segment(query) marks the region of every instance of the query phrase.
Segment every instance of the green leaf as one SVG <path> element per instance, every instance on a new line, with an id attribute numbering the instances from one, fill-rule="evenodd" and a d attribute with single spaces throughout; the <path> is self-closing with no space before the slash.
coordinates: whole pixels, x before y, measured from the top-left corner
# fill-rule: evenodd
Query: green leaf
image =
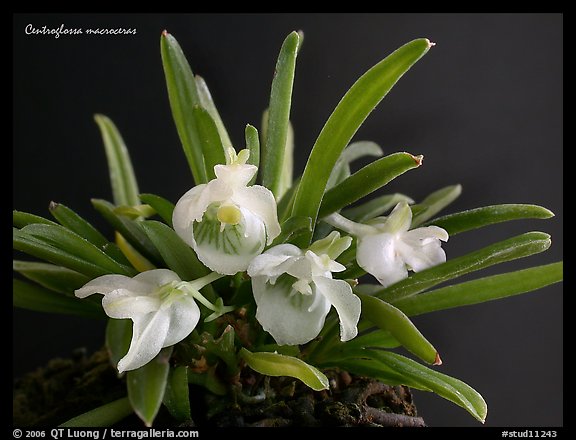
<path id="1" fill-rule="evenodd" d="M 343 216 L 353 221 L 361 223 L 374 218 L 383 214 L 396 206 L 399 202 L 404 201 L 408 203 L 413 203 L 412 199 L 402 194 L 397 193 L 395 194 L 380 196 L 362 204 L 345 210 L 342 213 Z"/>
<path id="2" fill-rule="evenodd" d="M 40 312 L 66 314 L 92 318 L 101 318 L 105 317 L 104 313 L 100 305 L 96 303 L 66 296 L 60 294 L 44 288 L 40 286 L 31 284 L 17 279 L 13 279 L 13 306 L 26 309 Z"/>
<path id="3" fill-rule="evenodd" d="M 351 175 L 350 163 L 364 156 L 369 156 L 378 157 L 382 156 L 383 152 L 380 146 L 374 142 L 370 141 L 359 141 L 350 144 L 343 150 L 334 167 L 327 183 L 327 189 L 330 189 Z"/>
<path id="4" fill-rule="evenodd" d="M 110 362 L 116 370 L 118 363 L 127 353 L 131 344 L 133 322 L 129 319 L 109 319 L 106 327 L 105 340 L 106 347 L 110 358 Z"/>
<path id="5" fill-rule="evenodd" d="M 166 386 L 163 402 L 170 413 L 179 423 L 191 419 L 191 409 L 189 397 L 188 378 L 188 366 L 179 366 L 170 369 Z"/>
<path id="6" fill-rule="evenodd" d="M 208 111 L 196 105 L 193 109 L 193 115 L 197 125 L 199 139 L 200 141 L 206 169 L 207 179 L 211 180 L 215 178 L 214 166 L 220 164 L 226 164 L 226 159 L 221 139 L 216 125 Z"/>
<path id="7" fill-rule="evenodd" d="M 279 236 L 272 242 L 272 247 L 279 244 L 285 243 L 302 234 L 311 231 L 312 227 L 311 218 L 291 217 L 283 222 L 281 226 L 281 232 Z"/>
<path id="8" fill-rule="evenodd" d="M 362 315 L 371 322 L 383 330 L 389 331 L 395 339 L 399 341 L 406 349 L 424 361 L 430 364 L 437 365 L 441 364 L 440 356 L 435 348 L 422 334 L 405 314 L 395 307 L 375 297 L 364 295 L 359 295 L 362 302 Z"/>
<path id="9" fill-rule="evenodd" d="M 416 168 L 421 165 L 422 156 L 414 156 L 408 153 L 394 153 L 371 163 L 358 171 L 331 189 L 327 191 L 323 198 L 319 213 L 320 218 L 337 211 L 347 206 L 365 196 L 370 194 L 388 183 L 395 178 L 409 170 Z"/>
<path id="10" fill-rule="evenodd" d="M 92 199 L 91 202 L 95 208 L 114 229 L 118 232 L 140 253 L 154 264 L 159 265 L 162 261 L 160 254 L 156 248 L 138 224 L 142 223 L 116 213 L 114 205 L 104 200 L 98 199 Z"/>
<path id="11" fill-rule="evenodd" d="M 426 313 L 499 299 L 532 291 L 562 281 L 563 275 L 563 262 L 559 262 L 503 274 L 486 277 L 442 288 L 400 300 L 395 302 L 396 306 L 409 316 L 420 315 Z"/>
<path id="12" fill-rule="evenodd" d="M 552 212 L 545 208 L 536 205 L 522 204 L 502 204 L 482 207 L 440 217 L 429 222 L 425 225 L 435 225 L 441 227 L 447 231 L 451 236 L 459 233 L 481 228 L 481 227 L 511 220 L 528 219 L 532 218 L 537 219 L 547 219 L 555 216 Z"/>
<path id="13" fill-rule="evenodd" d="M 75 417 L 58 426 L 61 428 L 69 428 L 76 427 L 80 428 L 95 427 L 109 427 L 114 425 L 130 415 L 133 411 L 128 398 L 125 397 L 109 403 Z"/>
<path id="14" fill-rule="evenodd" d="M 13 270 L 44 287 L 59 293 L 64 293 L 69 295 L 73 295 L 75 290 L 81 287 L 92 279 L 85 275 L 67 268 L 47 263 L 13 260 Z"/>
<path id="15" fill-rule="evenodd" d="M 396 348 L 402 345 L 391 333 L 390 331 L 381 329 L 372 329 L 371 331 L 364 333 L 347 342 L 341 343 L 342 351 L 346 350 L 348 348 L 356 348 L 360 349 L 367 348 L 377 348 L 381 349 L 386 348 Z"/>
<path id="16" fill-rule="evenodd" d="M 36 215 L 15 210 L 13 212 L 13 226 L 18 228 L 22 228 L 30 224 L 38 224 L 57 225 L 57 223 Z"/>
<path id="17" fill-rule="evenodd" d="M 480 394 L 468 385 L 459 380 L 433 370 L 403 356 L 390 352 L 370 350 L 368 355 L 376 359 L 403 376 L 421 385 L 425 390 L 428 389 L 465 409 L 480 422 L 484 423 L 487 413 L 487 407 L 486 403 Z"/>
<path id="18" fill-rule="evenodd" d="M 140 197 L 141 201 L 151 206 L 157 213 L 168 225 L 168 226 L 172 227 L 172 216 L 175 205 L 171 202 L 157 195 L 153 194 L 141 194 Z"/>
<path id="19" fill-rule="evenodd" d="M 294 204 L 293 215 L 312 218 L 315 224 L 328 180 L 334 166 L 341 153 L 368 115 L 391 89 L 404 73 L 430 49 L 431 45 L 427 39 L 417 39 L 404 45 L 365 73 L 348 91 L 335 109 L 323 128 L 313 147 L 299 186 Z M 308 234 L 308 240 L 302 240 L 303 247 L 309 245 L 312 234 Z"/>
<path id="20" fill-rule="evenodd" d="M 127 148 L 121 136 L 114 123 L 107 117 L 103 115 L 97 114 L 94 118 L 101 132 L 107 158 L 114 203 L 117 205 L 135 205 L 139 204 L 138 196 L 139 192 L 137 183 L 133 168 Z"/>
<path id="21" fill-rule="evenodd" d="M 448 186 L 434 192 L 427 196 L 422 202 L 411 207 L 413 211 L 413 217 L 411 227 L 413 229 L 433 217 L 459 197 L 462 191 L 462 186 L 459 184 L 456 185 Z M 423 209 L 420 212 L 419 209 Z"/>
<path id="22" fill-rule="evenodd" d="M 204 344 L 207 353 L 215 355 L 225 363 L 227 368 L 227 372 L 230 377 L 235 376 L 239 372 L 235 343 L 235 333 L 234 328 L 229 324 L 224 330 L 219 338 L 215 340 L 211 335 L 207 335 L 207 340 Z"/>
<path id="23" fill-rule="evenodd" d="M 252 353 L 244 348 L 242 348 L 239 353 L 250 368 L 262 374 L 270 376 L 287 376 L 296 378 L 302 381 L 309 387 L 316 391 L 324 390 L 329 388 L 329 384 L 328 379 L 321 371 L 297 358 L 292 357 L 275 353 L 264 352 Z"/>
<path id="24" fill-rule="evenodd" d="M 254 166 L 259 167 L 260 163 L 260 144 L 258 130 L 248 123 L 245 128 L 245 139 L 246 147 L 250 153 L 247 163 Z M 254 184 L 257 178 L 258 173 L 256 173 L 249 183 L 249 185 Z"/>
<path id="25" fill-rule="evenodd" d="M 184 280 L 193 280 L 208 274 L 209 270 L 200 262 L 194 252 L 173 230 L 163 223 L 155 221 L 144 221 L 139 223 L 145 233 L 157 248 L 167 266 L 172 270 L 177 273 L 180 278 Z"/>
<path id="26" fill-rule="evenodd" d="M 157 268 L 152 263 L 135 249 L 121 234 L 116 231 L 115 236 L 118 247 L 126 258 L 134 268 L 140 272 L 143 272 Z"/>
<path id="27" fill-rule="evenodd" d="M 207 175 L 202 150 L 202 145 L 196 119 L 193 114 L 194 106 L 202 106 L 196 86 L 196 81 L 189 64 L 179 44 L 173 36 L 164 30 L 161 37 L 161 54 L 171 109 L 173 117 L 182 145 L 196 184 L 207 183 Z"/>
<path id="28" fill-rule="evenodd" d="M 17 250 L 58 265 L 74 270 L 92 278 L 111 273 L 117 273 L 130 276 L 136 273 L 132 268 L 120 264 L 102 251 L 76 234 L 59 225 L 31 224 L 19 230 L 13 228 L 13 247 Z"/>
<path id="29" fill-rule="evenodd" d="M 280 223 L 290 218 L 293 215 L 291 215 L 296 194 L 299 183 L 299 177 L 288 190 L 284 194 L 278 202 L 277 207 L 278 216 Z"/>
<path id="30" fill-rule="evenodd" d="M 134 411 L 147 427 L 151 427 L 162 403 L 164 397 L 170 366 L 169 362 L 172 351 L 172 347 L 168 347 L 163 349 L 152 361 L 140 368 L 127 372 L 127 382 L 128 396 L 131 405 Z"/>
<path id="31" fill-rule="evenodd" d="M 547 250 L 551 243 L 549 235 L 541 232 L 529 232 L 491 245 L 463 256 L 452 259 L 424 271 L 412 274 L 407 278 L 379 291 L 375 295 L 384 300 L 394 304 L 401 299 L 415 295 L 443 282 L 445 282 L 463 275 L 472 272 L 497 264 L 529 256 Z"/>
<path id="32" fill-rule="evenodd" d="M 233 146 L 222 120 L 213 100 L 210 92 L 204 79 L 198 75 L 195 75 L 196 89 L 202 107 L 207 110 L 216 125 L 222 145 L 225 149 Z"/>
<path id="33" fill-rule="evenodd" d="M 268 188 L 278 197 L 282 179 L 283 162 L 285 157 L 285 150 L 286 146 L 292 95 L 295 67 L 300 38 L 298 32 L 291 32 L 284 41 L 276 65 L 271 90 L 268 121 L 266 133 L 266 141 L 263 146 L 262 153 L 262 164 L 261 171 L 263 186 Z"/>
<path id="34" fill-rule="evenodd" d="M 91 224 L 69 208 L 62 204 L 51 202 L 49 206 L 49 209 L 51 213 L 60 224 L 74 232 L 98 247 L 103 248 L 109 241 Z"/>

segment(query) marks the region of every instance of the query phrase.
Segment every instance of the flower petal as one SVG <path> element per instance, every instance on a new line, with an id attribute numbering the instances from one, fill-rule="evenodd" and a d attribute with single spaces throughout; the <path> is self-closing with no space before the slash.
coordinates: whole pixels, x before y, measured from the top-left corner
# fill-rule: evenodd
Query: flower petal
<path id="1" fill-rule="evenodd" d="M 294 245 L 290 244 L 283 244 L 281 245 L 275 246 L 267 251 L 255 257 L 251 262 L 247 270 L 250 277 L 262 276 L 266 276 L 273 284 L 278 276 L 287 271 L 283 263 L 292 258 L 302 256 L 302 251 Z"/>
<path id="2" fill-rule="evenodd" d="M 233 193 L 232 201 L 241 207 L 247 209 L 262 219 L 266 227 L 267 238 L 267 244 L 269 244 L 280 234 L 281 230 L 277 215 L 277 206 L 272 192 L 263 186 L 257 185 L 248 187 L 238 188 Z"/>
<path id="3" fill-rule="evenodd" d="M 167 347 L 176 344 L 188 336 L 195 328 L 200 318 L 200 309 L 192 297 L 188 295 L 176 292 L 171 295 L 178 295 L 173 301 L 167 309 L 169 316 L 169 329 L 166 338 L 161 347 Z"/>
<path id="4" fill-rule="evenodd" d="M 117 368 L 120 373 L 142 367 L 153 359 L 162 349 L 168 333 L 170 321 L 169 313 L 167 309 L 162 309 L 157 312 L 150 313 L 134 320 L 133 333 L 131 343 L 127 354 L 118 363 Z"/>
<path id="5" fill-rule="evenodd" d="M 402 201 L 397 204 L 393 210 L 387 218 L 385 223 L 381 230 L 384 232 L 395 234 L 405 232 L 410 228 L 412 220 L 412 212 L 409 206 L 406 201 Z"/>
<path id="6" fill-rule="evenodd" d="M 107 315 L 112 318 L 119 319 L 127 319 L 125 318 L 135 319 L 139 317 L 159 310 L 161 303 L 160 297 L 154 296 L 133 296 L 130 292 L 125 289 L 118 289 L 106 294 L 102 300 L 102 305 Z"/>
<path id="7" fill-rule="evenodd" d="M 350 285 L 345 280 L 336 280 L 324 277 L 314 277 L 313 280 L 318 290 L 335 308 L 338 314 L 340 323 L 340 333 L 341 341 L 347 341 L 353 339 L 358 333 L 357 325 L 360 317 L 361 309 L 361 300 L 353 293 Z"/>
<path id="8" fill-rule="evenodd" d="M 192 230 L 194 221 L 201 221 L 204 214 L 211 202 L 209 195 L 210 191 L 207 184 L 202 184 L 194 187 L 184 194 L 178 201 L 175 206 L 172 217 L 173 226 L 175 231 L 187 244 L 192 245 Z"/>
<path id="9" fill-rule="evenodd" d="M 174 281 L 181 281 L 178 275 L 174 272 L 168 269 L 153 269 L 138 274 L 132 279 L 147 284 L 154 288 L 160 287 Z"/>
<path id="10" fill-rule="evenodd" d="M 418 272 L 430 268 L 446 261 L 446 256 L 445 251 L 441 248 L 441 244 L 439 240 L 435 240 L 423 245 L 413 246 L 402 241 L 397 246 L 399 254 L 411 270 Z"/>
<path id="11" fill-rule="evenodd" d="M 136 287 L 139 290 L 145 289 L 145 286 L 133 280 L 132 278 L 122 275 L 113 274 L 111 275 L 104 275 L 96 278 L 88 282 L 82 288 L 75 290 L 75 296 L 79 298 L 85 298 L 93 294 L 97 293 L 105 295 L 117 289 L 125 289 L 128 291 L 133 291 Z"/>
<path id="12" fill-rule="evenodd" d="M 217 179 L 230 187 L 235 188 L 246 187 L 247 185 L 256 173 L 258 169 L 256 166 L 248 164 L 232 164 L 228 165 L 214 165 L 214 171 Z"/>
<path id="13" fill-rule="evenodd" d="M 266 284 L 266 277 L 253 277 L 252 282 L 254 296 L 257 306 L 256 318 L 265 330 L 270 333 L 279 345 L 294 345 L 307 343 L 318 335 L 324 324 L 326 316 L 330 308 L 330 304 L 324 296 L 315 293 L 304 295 L 292 289 L 291 284 L 292 278 L 281 279 L 274 285 Z"/>
<path id="14" fill-rule="evenodd" d="M 405 263 L 396 250 L 396 240 L 394 235 L 387 233 L 382 233 L 375 235 L 370 235 L 359 238 L 357 248 L 357 261 L 360 266 L 369 273 L 376 277 L 381 284 L 386 287 L 407 277 L 408 275 Z"/>

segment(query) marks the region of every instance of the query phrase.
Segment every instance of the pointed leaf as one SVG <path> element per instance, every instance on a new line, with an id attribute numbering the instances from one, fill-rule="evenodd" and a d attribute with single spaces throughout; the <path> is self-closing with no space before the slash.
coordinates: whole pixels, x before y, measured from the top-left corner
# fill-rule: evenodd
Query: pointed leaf
<path id="1" fill-rule="evenodd" d="M 198 75 L 195 75 L 196 88 L 201 106 L 208 111 L 216 125 L 222 145 L 225 149 L 233 146 L 219 113 L 216 107 L 206 83 L 203 78 Z"/>
<path id="2" fill-rule="evenodd" d="M 291 32 L 284 41 L 276 65 L 271 90 L 268 121 L 266 133 L 266 139 L 262 149 L 262 184 L 269 189 L 278 197 L 282 178 L 282 172 L 286 146 L 295 68 L 300 38 L 298 32 Z"/>
<path id="3" fill-rule="evenodd" d="M 32 284 L 17 279 L 13 279 L 13 306 L 26 309 L 40 312 L 66 314 L 92 318 L 104 318 L 105 315 L 100 305 L 93 302 L 65 296 L 37 285 Z"/>
<path id="4" fill-rule="evenodd" d="M 75 290 L 81 287 L 92 279 L 85 275 L 67 268 L 47 263 L 13 260 L 13 270 L 44 287 L 59 293 L 64 293 L 73 296 Z"/>
<path id="5" fill-rule="evenodd" d="M 200 98 L 196 86 L 196 81 L 189 64 L 179 44 L 173 36 L 164 30 L 161 37 L 161 54 L 170 104 L 173 117 L 182 145 L 196 184 L 207 183 L 207 177 L 197 123 L 193 113 L 194 106 L 201 106 Z"/>
<path id="6" fill-rule="evenodd" d="M 109 319 L 106 327 L 105 340 L 106 347 L 110 358 L 110 362 L 116 370 L 118 363 L 127 353 L 130 346 L 132 335 L 132 328 L 133 324 L 130 319 L 113 319 Z"/>
<path id="7" fill-rule="evenodd" d="M 114 123 L 108 117 L 98 114 L 93 117 L 100 128 L 107 158 L 114 203 L 117 205 L 137 205 L 139 202 L 138 196 L 139 192 L 137 183 L 133 168 L 127 148 L 121 136 Z"/>
<path id="8" fill-rule="evenodd" d="M 368 115 L 385 96 L 404 73 L 430 49 L 431 43 L 426 39 L 417 39 L 404 45 L 365 73 L 349 90 L 342 99 L 327 121 L 315 143 L 309 158 L 300 183 L 294 204 L 293 215 L 313 218 L 313 226 L 316 221 L 328 179 L 339 156 Z M 302 240 L 302 245 L 307 247 L 313 234 L 309 234 L 308 240 Z"/>
<path id="9" fill-rule="evenodd" d="M 292 357 L 275 353 L 264 352 L 252 353 L 244 348 L 242 348 L 239 353 L 246 363 L 254 370 L 262 374 L 270 376 L 287 376 L 296 378 L 302 381 L 309 387 L 316 391 L 324 390 L 329 388 L 329 383 L 327 378 L 321 371 L 297 358 Z"/>
<path id="10" fill-rule="evenodd" d="M 260 166 L 260 144 L 258 130 L 248 123 L 245 128 L 245 139 L 246 147 L 250 153 L 247 163 L 248 164 L 258 167 Z M 256 173 L 249 183 L 249 185 L 253 185 L 258 177 L 258 173 Z"/>
<path id="11" fill-rule="evenodd" d="M 49 209 L 51 213 L 61 225 L 69 229 L 98 247 L 103 248 L 109 241 L 92 225 L 72 210 L 61 203 L 50 202 Z"/>
<path id="12" fill-rule="evenodd" d="M 451 236 L 460 233 L 480 228 L 489 225 L 512 220 L 527 219 L 546 219 L 555 216 L 552 212 L 545 208 L 536 205 L 520 204 L 504 204 L 483 207 L 452 214 L 437 218 L 427 223 L 426 225 L 435 225 L 441 227 L 447 231 Z"/>
<path id="13" fill-rule="evenodd" d="M 421 203 L 412 206 L 413 216 L 411 227 L 411 230 L 415 228 L 436 215 L 439 212 L 459 197 L 462 191 L 462 188 L 459 184 L 446 187 L 436 191 L 427 196 Z"/>
<path id="14" fill-rule="evenodd" d="M 196 121 L 199 139 L 201 143 L 202 152 L 206 169 L 207 179 L 211 180 L 215 178 L 214 166 L 218 164 L 226 164 L 226 159 L 221 139 L 216 125 L 208 111 L 196 105 L 193 109 L 193 115 Z"/>
<path id="15" fill-rule="evenodd" d="M 170 366 L 169 362 L 172 351 L 172 347 L 168 347 L 163 349 L 151 362 L 136 370 L 127 371 L 127 382 L 128 396 L 131 405 L 134 411 L 147 427 L 151 427 L 162 403 L 164 397 Z"/>
<path id="16" fill-rule="evenodd" d="M 547 250 L 551 243 L 549 235 L 541 232 L 530 232 L 493 244 L 474 252 L 450 260 L 426 270 L 412 274 L 407 278 L 373 294 L 388 302 L 395 304 L 401 299 L 415 295 L 439 284 L 469 273 L 489 267 L 493 265 L 529 256 Z"/>
<path id="17" fill-rule="evenodd" d="M 191 409 L 189 397 L 188 378 L 188 366 L 179 366 L 170 369 L 163 401 L 164 404 L 171 414 L 177 421 L 182 422 L 191 419 Z"/>
<path id="18" fill-rule="evenodd" d="M 14 210 L 13 213 L 13 226 L 17 228 L 22 228 L 30 224 L 35 224 L 37 223 L 42 224 L 53 225 L 57 225 L 57 223 L 36 215 L 20 211 Z"/>
<path id="19" fill-rule="evenodd" d="M 563 277 L 563 264 L 560 262 L 482 278 L 442 288 L 400 300 L 395 302 L 396 306 L 410 316 L 419 315 L 436 311 L 484 302 L 529 292 L 562 281 Z"/>
<path id="20" fill-rule="evenodd" d="M 140 197 L 141 201 L 150 205 L 157 213 L 168 225 L 168 226 L 172 227 L 172 216 L 175 205 L 171 202 L 157 195 L 153 194 L 141 194 Z"/>
<path id="21" fill-rule="evenodd" d="M 125 397 L 109 403 L 75 417 L 58 426 L 61 428 L 69 428 L 76 427 L 80 428 L 95 427 L 109 427 L 114 425 L 130 415 L 133 411 L 128 398 Z"/>
<path id="22" fill-rule="evenodd" d="M 409 170 L 416 168 L 422 164 L 422 156 L 414 156 L 408 153 L 394 153 L 371 163 L 358 171 L 325 193 L 319 212 L 320 219 L 347 206 L 365 196 L 370 194 L 388 183 L 395 178 Z"/>

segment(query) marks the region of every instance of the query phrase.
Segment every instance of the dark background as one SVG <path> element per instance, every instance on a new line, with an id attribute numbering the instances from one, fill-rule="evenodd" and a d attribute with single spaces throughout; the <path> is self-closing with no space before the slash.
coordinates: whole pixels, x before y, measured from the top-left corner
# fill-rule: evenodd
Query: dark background
<path id="1" fill-rule="evenodd" d="M 50 200 L 64 203 L 109 232 L 89 203 L 90 197 L 111 198 L 103 149 L 92 114 L 101 112 L 114 119 L 130 149 L 142 192 L 155 192 L 175 202 L 191 185 L 190 174 L 170 115 L 159 51 L 160 32 L 165 28 L 179 40 L 195 72 L 205 77 L 237 149 L 243 148 L 243 132 L 246 122 L 260 127 L 261 111 L 266 107 L 276 57 L 284 37 L 292 30 L 303 29 L 306 38 L 298 58 L 292 112 L 299 173 L 322 125 L 347 89 L 363 72 L 399 46 L 417 37 L 427 37 L 437 44 L 397 85 L 374 112 L 354 138 L 377 141 L 387 153 L 404 150 L 425 156 L 424 166 L 393 181 L 385 191 L 399 191 L 420 200 L 432 190 L 460 182 L 465 191 L 449 211 L 499 203 L 532 203 L 544 205 L 557 214 L 553 220 L 512 222 L 457 236 L 444 245 L 449 258 L 532 229 L 552 233 L 553 245 L 547 253 L 485 271 L 484 275 L 556 261 L 562 258 L 563 187 L 562 112 L 563 15 L 557 14 L 372 14 L 170 14 L 14 15 L 14 79 L 13 208 L 46 216 Z M 490 406 L 486 426 L 559 426 L 563 424 L 562 284 L 527 295 L 416 318 L 416 324 L 438 348 L 445 363 L 438 369 L 465 381 L 481 392 Z M 67 356 L 75 347 L 97 348 L 103 341 L 103 323 L 93 321 L 15 310 L 13 324 L 13 364 L 15 377 L 41 365 L 55 355 Z M 433 394 L 415 392 L 420 413 L 431 426 L 480 426 L 467 412 Z M 23 28 L 30 23 L 36 27 L 135 28 L 137 35 L 97 36 L 72 36 L 26 35 Z"/>

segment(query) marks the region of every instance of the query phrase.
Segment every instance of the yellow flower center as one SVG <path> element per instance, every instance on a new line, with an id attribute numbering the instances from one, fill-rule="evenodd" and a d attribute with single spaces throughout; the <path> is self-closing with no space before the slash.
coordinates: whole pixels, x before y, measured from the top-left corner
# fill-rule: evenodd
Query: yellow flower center
<path id="1" fill-rule="evenodd" d="M 240 209 L 233 205 L 223 205 L 218 208 L 217 217 L 220 222 L 224 224 L 236 225 L 236 224 L 240 223 L 242 216 Z"/>

